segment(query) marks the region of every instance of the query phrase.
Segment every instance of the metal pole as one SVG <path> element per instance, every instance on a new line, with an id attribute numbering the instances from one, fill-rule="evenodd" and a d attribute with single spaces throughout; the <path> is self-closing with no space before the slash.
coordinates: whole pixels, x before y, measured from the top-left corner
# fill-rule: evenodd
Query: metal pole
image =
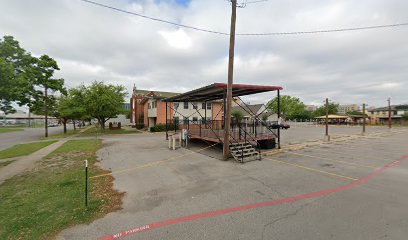
<path id="1" fill-rule="evenodd" d="M 281 109 L 280 94 L 280 90 L 277 90 L 278 105 L 277 108 L 278 114 L 277 112 L 278 116 L 278 121 L 280 121 L 281 115 Z M 278 149 L 281 149 L 281 142 L 280 131 L 280 127 L 278 124 Z M 279 124 L 281 124 L 280 122 Z"/>
<path id="2" fill-rule="evenodd" d="M 231 116 L 232 94 L 233 76 L 234 58 L 235 38 L 236 18 L 236 14 L 237 0 L 231 0 L 232 5 L 231 24 L 230 35 L 229 58 L 228 74 L 227 97 L 226 116 L 225 127 L 225 131 L 223 151 L 224 155 L 224 160 L 228 159 L 230 154 L 229 152 L 230 130 Z"/>
<path id="3" fill-rule="evenodd" d="M 326 98 L 326 104 L 325 102 L 326 107 L 325 105 L 326 109 L 325 108 L 326 112 L 325 125 L 326 130 L 325 135 L 328 136 L 328 116 L 329 112 L 328 105 L 328 98 Z"/>
<path id="4" fill-rule="evenodd" d="M 88 160 L 85 160 L 85 206 L 88 207 Z"/>
<path id="5" fill-rule="evenodd" d="M 207 103 L 205 100 L 204 104 L 205 102 L 205 108 L 204 112 L 205 110 L 204 115 L 205 116 L 204 123 L 206 127 L 207 117 Z"/>
<path id="6" fill-rule="evenodd" d="M 168 140 L 168 118 L 167 120 L 168 116 L 168 103 L 166 100 L 166 128 L 165 126 L 166 132 L 166 140 Z M 174 122 L 174 117 L 173 120 Z"/>
<path id="7" fill-rule="evenodd" d="M 389 128 L 390 130 L 392 126 L 391 121 L 391 100 L 392 99 L 388 98 L 388 122 Z"/>
<path id="8" fill-rule="evenodd" d="M 366 105 L 364 102 L 363 107 L 363 136 L 365 134 L 366 130 L 366 120 L 365 109 Z"/>

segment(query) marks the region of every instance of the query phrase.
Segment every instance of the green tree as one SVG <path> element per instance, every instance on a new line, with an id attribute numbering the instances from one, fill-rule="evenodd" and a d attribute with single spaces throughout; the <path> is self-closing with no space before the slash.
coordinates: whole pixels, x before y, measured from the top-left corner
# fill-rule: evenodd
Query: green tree
<path id="1" fill-rule="evenodd" d="M 45 137 L 48 137 L 48 116 L 51 108 L 56 107 L 51 105 L 52 103 L 56 103 L 55 99 L 50 99 L 54 97 L 50 97 L 48 91 L 51 90 L 54 92 L 58 92 L 65 93 L 66 91 L 64 87 L 64 80 L 62 79 L 53 78 L 54 73 L 56 70 L 60 70 L 58 66 L 56 61 L 47 55 L 43 55 L 39 58 L 35 60 L 35 67 L 36 68 L 32 69 L 33 85 L 36 86 L 36 89 L 42 89 L 42 91 L 35 90 L 31 95 L 34 100 L 30 105 L 37 106 L 35 111 L 39 111 L 38 106 L 44 106 L 45 126 Z"/>
<path id="2" fill-rule="evenodd" d="M 408 121 L 408 112 L 406 112 L 402 115 L 402 119 L 406 121 Z"/>
<path id="3" fill-rule="evenodd" d="M 345 114 L 347 115 L 362 115 L 360 116 L 364 115 L 366 115 L 359 111 L 350 111 Z"/>
<path id="4" fill-rule="evenodd" d="M 328 114 L 337 114 L 338 110 L 338 108 L 339 104 L 329 102 L 328 107 Z M 326 115 L 326 106 L 324 105 L 314 111 L 314 116 L 317 117 Z"/>
<path id="5" fill-rule="evenodd" d="M 106 121 L 117 116 L 119 114 L 125 113 L 123 106 L 124 98 L 126 95 L 125 88 L 122 86 L 107 85 L 102 82 L 94 81 L 92 85 L 86 88 L 85 94 L 85 98 L 83 99 L 83 103 L 86 109 L 86 111 L 92 118 L 96 118 L 102 130 L 104 130 Z"/>
<path id="6" fill-rule="evenodd" d="M 243 119 L 244 115 L 241 111 L 237 110 L 233 110 L 231 113 L 231 117 L 232 117 L 238 122 L 239 122 Z"/>
<path id="7" fill-rule="evenodd" d="M 305 110 L 305 105 L 301 102 L 299 98 L 293 97 L 286 95 L 282 95 L 280 101 L 280 108 L 281 116 L 285 119 L 289 120 L 290 119 L 307 119 L 311 118 L 311 114 L 312 115 L 310 111 Z M 278 113 L 278 99 L 276 96 L 273 100 L 269 101 L 267 105 L 269 109 L 271 109 L 273 113 Z"/>
<path id="8" fill-rule="evenodd" d="M 26 52 L 12 36 L 4 36 L 0 41 L 0 106 L 7 105 L 6 108 L 12 108 L 10 102 L 16 102 L 21 106 L 29 103 L 31 98 L 30 93 L 35 92 L 34 86 L 31 81 L 32 79 L 32 70 L 34 69 L 35 59 L 30 53 Z"/>

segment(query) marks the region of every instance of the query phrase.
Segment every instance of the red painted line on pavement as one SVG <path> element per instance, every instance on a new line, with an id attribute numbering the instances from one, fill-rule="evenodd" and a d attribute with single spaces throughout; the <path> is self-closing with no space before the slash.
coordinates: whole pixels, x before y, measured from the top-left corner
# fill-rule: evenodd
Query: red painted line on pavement
<path id="1" fill-rule="evenodd" d="M 357 186 L 364 183 L 368 181 L 375 176 L 381 173 L 387 169 L 401 162 L 402 159 L 408 158 L 408 155 L 403 155 L 400 159 L 390 163 L 372 172 L 366 176 L 346 185 L 341 186 L 336 188 L 328 189 L 316 192 L 308 193 L 301 195 L 287 198 L 279 199 L 267 202 L 256 203 L 237 207 L 218 210 L 201 213 L 167 220 L 146 225 L 125 231 L 119 233 L 98 238 L 97 240 L 111 240 L 124 237 L 130 235 L 137 234 L 137 233 L 178 223 L 196 220 L 234 212 L 244 211 L 245 210 L 262 207 L 291 202 L 328 195 L 329 194 L 343 191 L 350 188 Z"/>

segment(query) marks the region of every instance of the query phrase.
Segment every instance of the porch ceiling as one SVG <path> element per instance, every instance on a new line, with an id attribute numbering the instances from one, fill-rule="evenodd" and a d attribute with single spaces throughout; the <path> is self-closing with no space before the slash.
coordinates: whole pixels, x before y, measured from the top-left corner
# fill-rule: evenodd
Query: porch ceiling
<path id="1" fill-rule="evenodd" d="M 226 93 L 227 88 L 227 84 L 221 83 L 213 83 L 213 84 L 200 88 L 181 94 L 171 97 L 165 99 L 162 101 L 173 102 L 201 102 L 219 100 L 224 98 L 224 93 Z M 255 85 L 237 84 L 233 84 L 232 96 L 235 97 L 248 95 L 272 91 L 282 90 L 284 88 L 277 86 L 267 86 Z"/>

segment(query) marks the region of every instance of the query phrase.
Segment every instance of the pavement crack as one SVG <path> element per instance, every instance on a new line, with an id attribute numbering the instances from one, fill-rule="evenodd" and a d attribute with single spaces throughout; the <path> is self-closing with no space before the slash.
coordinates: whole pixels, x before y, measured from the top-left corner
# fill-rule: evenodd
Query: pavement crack
<path id="1" fill-rule="evenodd" d="M 285 220 L 293 216 L 295 216 L 306 207 L 311 204 L 318 200 L 319 199 L 316 199 L 312 201 L 304 204 L 302 205 L 294 211 L 292 212 L 290 212 L 281 217 L 280 217 L 269 222 L 264 225 L 262 231 L 261 239 L 264 240 L 265 235 L 264 237 L 265 230 L 269 227 L 282 220 Z"/>
<path id="2" fill-rule="evenodd" d="M 278 195 L 283 198 L 283 197 L 287 197 L 285 195 L 276 189 L 269 185 L 263 181 L 254 177 L 248 176 L 246 176 L 250 179 L 256 182 L 260 183 L 265 187 L 271 190 Z"/>

